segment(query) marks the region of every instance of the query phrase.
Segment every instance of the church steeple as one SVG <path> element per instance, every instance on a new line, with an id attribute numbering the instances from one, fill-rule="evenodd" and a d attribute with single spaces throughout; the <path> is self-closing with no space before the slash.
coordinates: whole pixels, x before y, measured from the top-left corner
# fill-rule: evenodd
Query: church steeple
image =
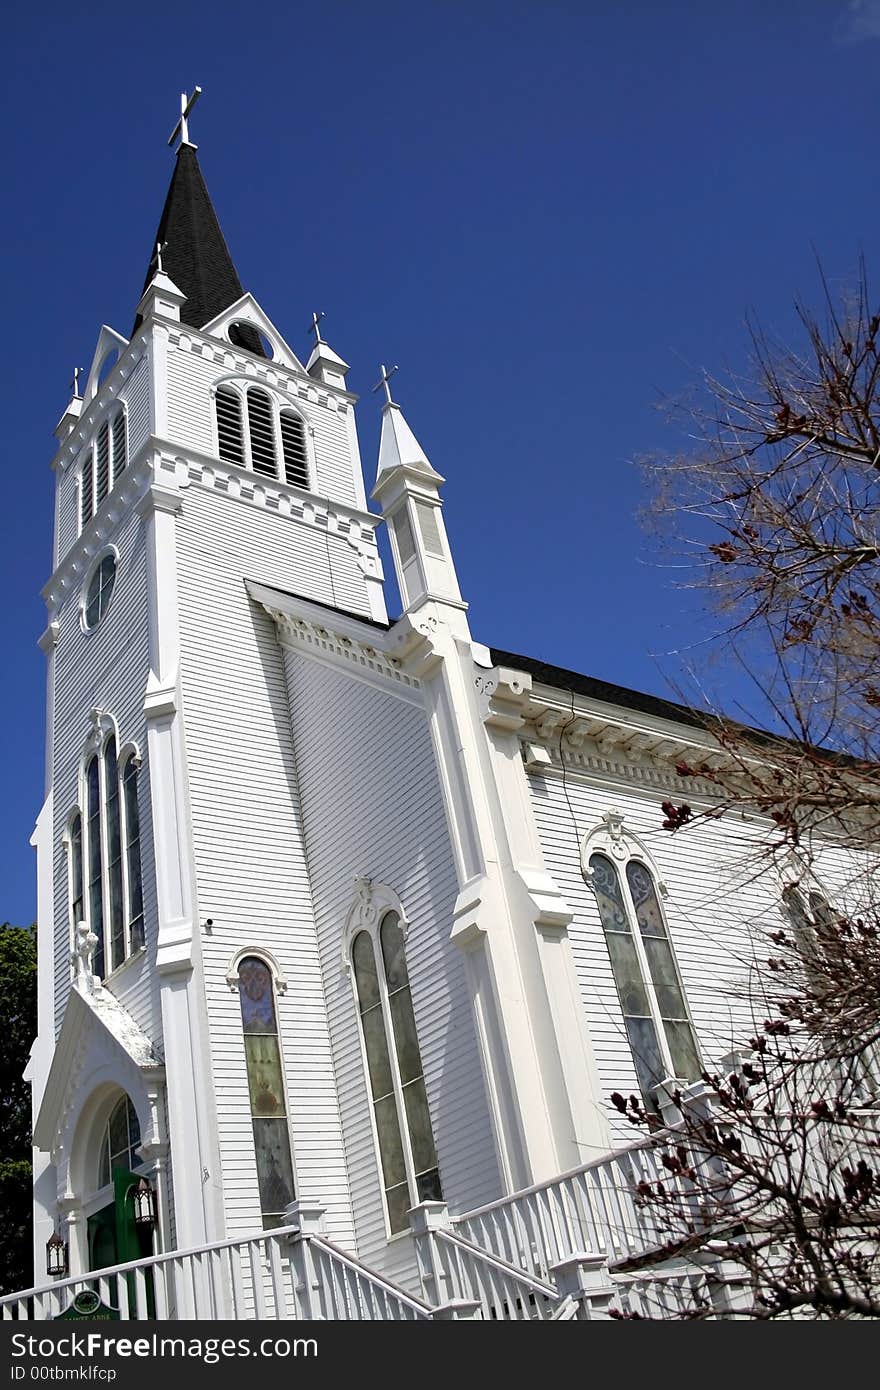
<path id="1" fill-rule="evenodd" d="M 141 294 L 146 291 L 157 268 L 157 247 L 161 247 L 164 271 L 187 298 L 181 308 L 181 321 L 195 328 L 200 328 L 241 297 L 244 291 L 228 248 L 202 174 L 194 145 L 184 141 L 177 150 L 176 163 L 156 233 L 152 242 L 153 249 Z M 140 314 L 135 323 L 135 331 L 141 322 Z"/>

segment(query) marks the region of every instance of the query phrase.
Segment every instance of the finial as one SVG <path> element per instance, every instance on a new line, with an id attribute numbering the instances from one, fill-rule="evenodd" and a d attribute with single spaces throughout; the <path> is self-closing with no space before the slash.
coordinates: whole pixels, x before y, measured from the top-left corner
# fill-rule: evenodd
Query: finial
<path id="1" fill-rule="evenodd" d="M 325 316 L 324 311 L 313 312 L 312 316 L 312 320 L 308 331 L 315 333 L 315 345 L 316 347 L 324 342 L 320 332 L 319 326 L 320 322 Z"/>
<path id="2" fill-rule="evenodd" d="M 155 255 L 157 272 L 159 274 L 164 274 L 164 267 L 162 261 L 162 254 L 168 245 L 167 239 L 165 242 L 157 242 Z"/>
<path id="3" fill-rule="evenodd" d="M 79 379 L 83 369 L 76 366 L 73 370 L 73 377 L 71 383 L 71 387 L 74 398 L 80 398 Z"/>
<path id="4" fill-rule="evenodd" d="M 389 384 L 390 379 L 398 369 L 397 365 L 392 366 L 390 370 L 386 370 L 385 364 L 380 364 L 380 379 L 372 389 L 373 393 L 383 387 L 385 391 L 387 404 L 395 404 L 392 399 Z"/>
<path id="5" fill-rule="evenodd" d="M 181 93 L 180 100 L 180 117 L 168 141 L 169 146 L 173 145 L 176 138 L 180 134 L 180 144 L 197 148 L 189 139 L 188 130 L 188 117 L 202 91 L 201 87 L 197 85 L 188 99 L 185 92 Z"/>

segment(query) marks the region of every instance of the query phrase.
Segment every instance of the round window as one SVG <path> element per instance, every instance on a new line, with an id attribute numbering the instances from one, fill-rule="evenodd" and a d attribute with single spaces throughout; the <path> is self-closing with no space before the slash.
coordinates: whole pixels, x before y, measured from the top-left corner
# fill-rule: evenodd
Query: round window
<path id="1" fill-rule="evenodd" d="M 116 579 L 116 557 L 112 554 L 107 554 L 102 559 L 89 578 L 85 599 L 84 612 L 84 625 L 87 630 L 92 630 L 101 622 L 108 608 Z"/>

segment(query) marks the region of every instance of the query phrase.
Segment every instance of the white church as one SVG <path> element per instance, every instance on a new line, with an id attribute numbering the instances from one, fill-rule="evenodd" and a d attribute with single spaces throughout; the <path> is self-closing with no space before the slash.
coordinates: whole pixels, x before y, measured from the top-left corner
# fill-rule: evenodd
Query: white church
<path id="1" fill-rule="evenodd" d="M 38 854 L 39 1030 L 29 1068 L 34 1110 L 34 1288 L 2 1300 L 3 1318 L 60 1316 L 77 1298 L 123 1318 L 589 1319 L 671 1298 L 690 1270 L 637 1263 L 654 1236 L 631 1194 L 653 1158 L 611 1105 L 611 1093 L 638 1094 L 662 1116 L 667 1078 L 688 1086 L 754 1029 L 743 988 L 749 944 L 744 921 L 775 909 L 743 869 L 748 828 L 725 820 L 681 840 L 661 831 L 661 801 L 702 795 L 675 775 L 675 763 L 714 757 L 711 736 L 687 709 L 495 647 L 460 590 L 441 500 L 449 459 L 428 458 L 385 373 L 379 458 L 362 463 L 347 364 L 315 327 L 315 345 L 304 363 L 238 278 L 189 137 L 190 103 L 183 102 L 176 161 L 130 336 L 102 327 L 89 374 L 76 384 L 56 430 L 53 572 L 46 585 L 47 789 L 33 839 Z M 389 617 L 376 532 L 387 527 L 403 612 Z"/>

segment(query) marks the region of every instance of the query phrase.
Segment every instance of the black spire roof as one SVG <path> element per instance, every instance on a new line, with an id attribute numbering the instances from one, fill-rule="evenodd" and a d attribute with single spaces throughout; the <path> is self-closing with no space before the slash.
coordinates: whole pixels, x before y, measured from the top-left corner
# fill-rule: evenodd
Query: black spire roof
<path id="1" fill-rule="evenodd" d="M 176 163 L 156 233 L 142 293 L 150 283 L 156 268 L 156 244 L 167 245 L 162 254 L 163 268 L 187 299 L 181 308 L 181 321 L 195 328 L 201 328 L 224 309 L 241 297 L 244 292 L 222 232 L 197 159 L 195 146 L 182 143 L 177 153 Z M 141 322 L 139 315 L 134 325 L 135 331 Z"/>

